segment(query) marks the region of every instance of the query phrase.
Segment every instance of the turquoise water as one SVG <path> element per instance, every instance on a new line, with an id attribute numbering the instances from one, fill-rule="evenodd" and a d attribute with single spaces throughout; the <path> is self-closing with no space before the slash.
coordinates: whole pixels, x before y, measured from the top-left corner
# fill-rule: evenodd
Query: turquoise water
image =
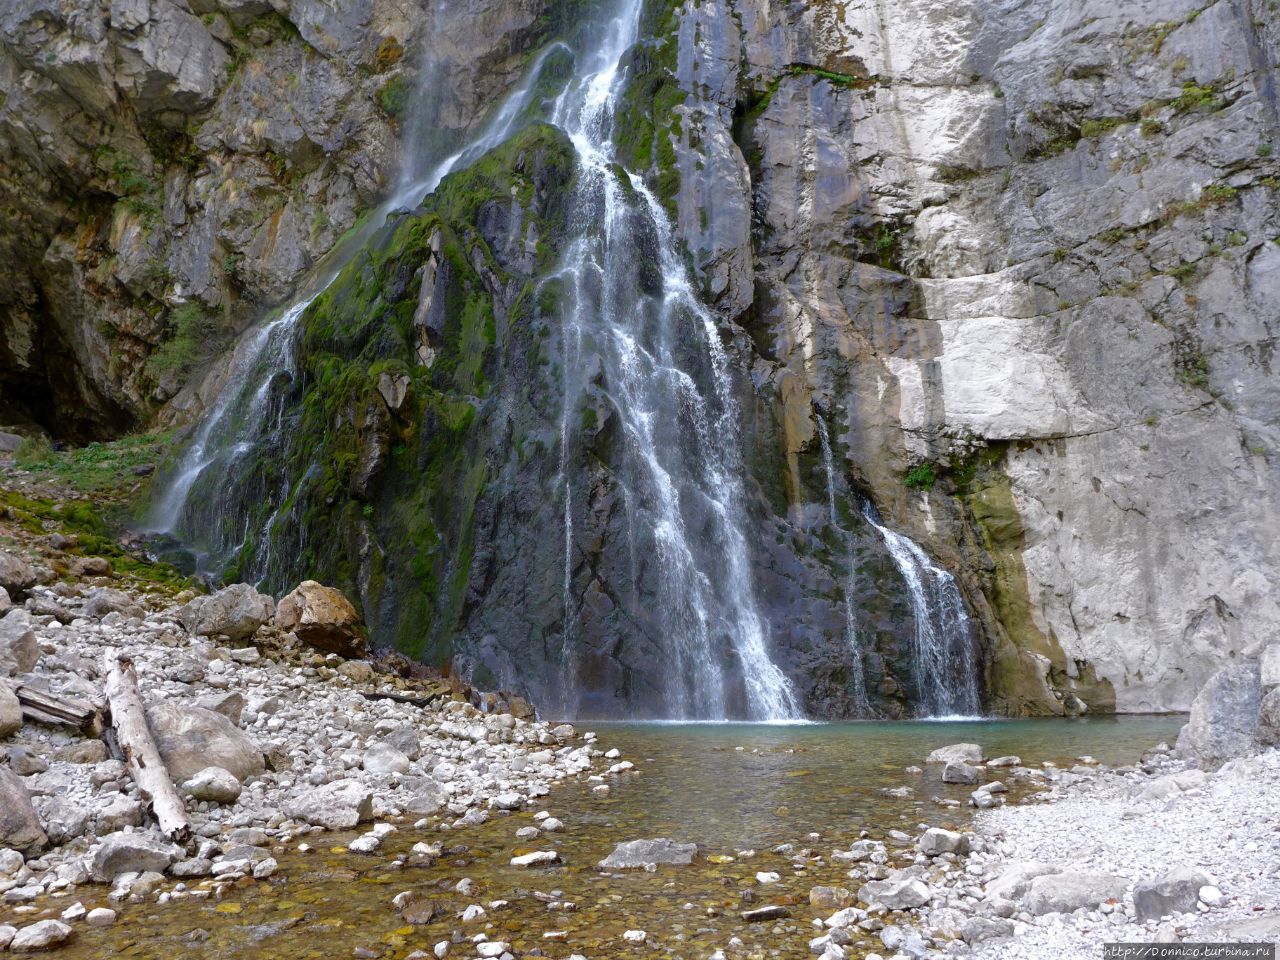
<path id="1" fill-rule="evenodd" d="M 313 854 L 279 850 L 280 874 L 265 882 L 244 881 L 221 899 L 165 905 L 118 905 L 120 921 L 106 930 L 81 929 L 60 957 L 234 960 L 324 960 L 353 956 L 357 948 L 387 960 L 399 960 L 457 934 L 510 941 L 517 956 L 662 957 L 702 960 L 737 936 L 744 942 L 738 957 L 808 958 L 807 940 L 814 935 L 807 892 L 817 884 L 858 886 L 829 855 L 866 831 L 878 839 L 895 827 L 914 834 L 920 824 L 965 827 L 973 809 L 939 805 L 934 798 L 966 800 L 968 789 L 942 784 L 936 765 L 916 775 L 904 772 L 938 746 L 961 741 L 979 742 L 989 756 L 1017 754 L 1029 765 L 1049 761 L 1068 765 L 1084 754 L 1113 765 L 1133 762 L 1158 741 L 1174 739 L 1183 716 L 1006 721 L 866 723 L 786 726 L 745 725 L 585 724 L 579 729 L 596 729 L 602 748 L 617 747 L 639 770 L 607 778 L 611 791 L 602 797 L 586 779 L 556 787 L 538 806 L 461 831 L 416 830 L 406 822 L 375 856 L 352 855 L 344 849 L 354 833 L 313 837 Z M 661 836 L 700 845 L 694 865 L 605 876 L 594 866 L 620 841 Z M 439 904 L 441 916 L 426 925 L 407 925 L 390 902 L 402 890 L 421 891 Z M 566 830 L 525 841 L 514 837 L 540 807 L 564 821 Z M 738 913 L 765 904 L 786 904 L 794 915 L 778 923 L 747 924 Z M 419 840 L 444 843 L 447 852 L 433 863 L 393 862 Z M 532 870 L 510 867 L 511 856 L 533 850 L 556 850 L 562 863 Z M 468 905 L 509 901 L 465 928 L 457 917 Z M 104 888 L 84 888 L 75 894 L 89 908 L 107 903 Z M 800 863 L 772 847 L 788 843 L 811 854 Z M 623 942 L 622 933 L 639 928 L 649 935 L 641 948 Z M 762 887 L 754 881 L 757 871 L 778 872 L 781 882 Z M 476 891 L 464 896 L 453 888 L 464 876 L 476 881 Z M 850 952 L 854 959 L 880 946 L 869 937 Z M 885 787 L 911 786 L 911 797 L 886 797 Z M 468 945 L 454 944 L 449 957 L 474 956 Z M 573 902 L 573 910 L 550 910 L 547 900 Z M 51 917 L 68 904 L 64 900 L 45 903 Z"/>

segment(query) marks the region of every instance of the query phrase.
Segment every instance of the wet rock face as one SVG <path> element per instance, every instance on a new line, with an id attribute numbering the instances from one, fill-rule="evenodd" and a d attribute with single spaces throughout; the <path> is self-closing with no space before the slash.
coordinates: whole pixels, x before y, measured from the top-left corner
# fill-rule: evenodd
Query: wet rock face
<path id="1" fill-rule="evenodd" d="M 1198 10 L 1197 5 L 1065 8 L 1037 0 L 1014 3 L 811 3 L 780 12 L 754 0 L 675 5 L 685 121 L 675 140 L 678 221 L 709 298 L 748 330 L 772 378 L 793 384 L 774 397 L 791 451 L 813 450 L 810 401 L 827 411 L 842 473 L 958 575 L 985 627 L 992 706 L 1012 712 L 1060 712 L 1081 709 L 1185 709 L 1207 675 L 1280 619 L 1270 572 L 1276 569 L 1275 413 L 1280 397 L 1268 372 L 1277 256 L 1262 223 L 1276 216 L 1276 15 L 1260 3 Z M 756 218 L 748 240 L 741 237 L 743 197 Z M 731 156 L 697 162 L 707 144 Z M 800 472 L 799 496 L 820 499 Z M 730 173 L 741 159 L 750 179 Z"/>
<path id="2" fill-rule="evenodd" d="M 108 16 L 98 3 L 18 0 L 0 11 L 0 159 L 0 196 L 8 211 L 0 230 L 0 255 L 8 271 L 0 297 L 0 421 L 37 424 L 59 438 L 80 442 L 116 435 L 147 419 L 242 329 L 289 295 L 302 277 L 396 180 L 400 139 L 421 110 L 432 134 L 447 137 L 481 118 L 472 101 L 486 103 L 518 75 L 521 52 L 540 28 L 541 4 L 530 0 L 491 0 L 466 5 L 474 23 L 443 5 L 372 0 L 334 5 L 313 0 L 179 3 L 172 0 L 128 0 L 111 4 Z M 439 85 L 439 103 L 411 95 L 418 62 L 436 58 L 454 82 Z M 198 413 L 207 390 L 182 393 L 170 416 Z"/>

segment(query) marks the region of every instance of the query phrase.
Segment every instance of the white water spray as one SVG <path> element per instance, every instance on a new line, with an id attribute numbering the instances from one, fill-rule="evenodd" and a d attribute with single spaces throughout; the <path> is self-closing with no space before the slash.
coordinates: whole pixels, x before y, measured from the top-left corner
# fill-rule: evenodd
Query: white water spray
<path id="1" fill-rule="evenodd" d="M 973 716 L 981 709 L 972 626 L 953 575 L 933 562 L 921 547 L 905 536 L 884 526 L 870 503 L 864 503 L 863 516 L 881 535 L 892 559 L 906 583 L 915 621 L 915 632 L 912 647 L 913 674 L 918 690 L 917 706 L 924 717 Z"/>

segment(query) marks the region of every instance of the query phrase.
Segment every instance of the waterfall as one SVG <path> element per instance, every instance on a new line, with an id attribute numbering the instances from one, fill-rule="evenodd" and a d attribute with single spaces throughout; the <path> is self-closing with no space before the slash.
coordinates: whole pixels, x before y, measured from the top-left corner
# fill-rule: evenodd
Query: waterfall
<path id="1" fill-rule="evenodd" d="M 276 538 L 288 535 L 304 538 L 306 530 L 272 532 L 272 526 L 289 499 L 289 484 L 271 483 L 269 457 L 287 446 L 284 432 L 292 426 L 283 416 L 288 386 L 294 383 L 297 373 L 293 351 L 300 318 L 312 301 L 324 291 L 394 211 L 420 203 L 452 171 L 462 169 L 516 132 L 527 120 L 542 70 L 551 54 L 568 51 L 564 43 L 552 43 L 534 59 L 522 84 L 500 104 L 471 142 L 442 159 L 432 151 L 409 152 L 396 191 L 328 254 L 304 285 L 296 301 L 245 335 L 237 345 L 220 390 L 175 466 L 166 476 L 166 486 L 150 508 L 146 530 L 175 537 L 194 551 L 197 568 L 203 571 L 219 569 L 256 535 L 261 546 L 250 570 L 240 570 L 240 577 L 263 581 L 272 569 L 272 551 L 282 546 Z M 245 484 L 244 496 L 269 502 L 268 518 L 261 530 L 249 531 L 241 519 L 243 501 L 225 496 L 229 478 Z M 428 64 L 422 69 L 419 102 L 434 102 L 428 87 L 440 81 L 438 65 Z M 431 124 L 431 109 L 419 107 L 415 127 Z M 409 140 L 420 145 L 425 139 L 420 129 L 411 129 Z"/>
<path id="2" fill-rule="evenodd" d="M 856 569 L 852 539 L 840 526 L 836 510 L 835 489 L 835 475 L 832 452 L 827 425 L 823 417 L 815 413 L 823 458 L 825 472 L 829 522 L 840 535 L 848 540 L 848 562 L 849 568 L 844 590 L 845 636 L 850 649 L 850 675 L 853 689 L 852 696 L 855 713 L 859 716 L 868 716 L 871 712 L 866 690 L 865 674 L 862 660 L 863 654 L 857 631 L 854 603 L 854 596 Z"/>
<path id="3" fill-rule="evenodd" d="M 871 504 L 867 501 L 863 508 L 863 516 L 880 534 L 907 587 L 915 621 L 915 632 L 912 647 L 912 666 L 918 694 L 917 705 L 922 714 L 929 717 L 976 716 L 980 711 L 980 697 L 976 667 L 978 662 L 972 626 L 953 575 L 935 564 L 917 543 L 883 525 Z"/>
<path id="4" fill-rule="evenodd" d="M 623 451 L 617 471 L 630 530 L 644 542 L 633 544 L 655 587 L 650 603 L 666 634 L 665 713 L 670 718 L 721 719 L 733 715 L 759 720 L 793 719 L 801 715 L 792 685 L 770 656 L 768 629 L 756 599 L 744 515 L 738 411 L 718 324 L 693 290 L 666 212 L 640 176 L 619 168 L 612 136 L 613 109 L 622 91 L 621 59 L 636 41 L 642 0 L 623 0 L 596 50 L 558 100 L 551 121 L 565 131 L 575 148 L 579 165 L 569 242 L 558 275 L 571 294 L 562 325 L 564 380 L 561 464 L 572 464 L 577 406 L 587 396 L 578 369 L 584 342 L 599 352 L 609 412 L 619 421 Z M 566 591 L 571 588 L 575 486 L 566 465 L 559 485 L 565 504 Z M 731 662 L 739 668 L 745 703 L 736 704 Z M 566 596 L 566 644 L 571 605 Z M 656 266 L 657 278 L 642 271 Z"/>
<path id="5" fill-rule="evenodd" d="M 285 475 L 278 453 L 290 447 L 297 425 L 298 373 L 294 355 L 302 313 L 359 251 L 392 210 L 415 205 L 451 172 L 465 167 L 531 122 L 543 64 L 553 51 L 571 54 L 575 68 L 552 105 L 550 121 L 564 131 L 575 149 L 578 167 L 563 257 L 554 278 L 570 293 L 561 309 L 563 397 L 556 496 L 563 497 L 563 696 L 572 702 L 580 641 L 572 624 L 582 598 L 573 596 L 576 537 L 590 486 L 575 455 L 585 449 L 577 415 L 588 390 L 596 391 L 621 427 L 615 479 L 626 513 L 635 583 L 645 582 L 643 601 L 657 627 L 667 681 L 659 714 L 673 718 L 795 719 L 802 715 L 792 684 L 771 657 L 769 629 L 757 602 L 749 545 L 738 411 L 729 362 L 716 319 L 695 294 L 663 206 L 638 176 L 619 167 L 610 127 L 624 85 L 620 64 L 637 41 L 642 0 L 620 0 L 611 17 L 578 31 L 580 49 L 554 43 L 533 61 L 522 84 L 493 111 L 477 138 L 444 159 L 410 150 L 400 186 L 353 237 L 331 253 L 295 303 L 242 338 L 222 388 L 153 506 L 151 527 L 192 547 L 202 570 L 221 569 L 237 557 L 239 578 L 262 581 L 308 550 L 308 538 L 325 534 L 291 518 L 294 495 L 309 478 Z M 265 505 L 266 523 L 249 530 L 245 504 Z M 599 386 L 582 368 L 587 356 L 599 364 Z M 439 82 L 439 70 L 423 70 L 424 82 Z"/>

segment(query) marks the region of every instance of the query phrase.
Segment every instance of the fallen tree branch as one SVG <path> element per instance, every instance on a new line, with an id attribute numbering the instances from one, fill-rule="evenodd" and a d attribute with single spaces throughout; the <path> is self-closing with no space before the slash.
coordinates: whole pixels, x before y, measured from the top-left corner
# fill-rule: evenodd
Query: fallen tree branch
<path id="1" fill-rule="evenodd" d="M 435 703 L 447 695 L 447 693 L 441 693 L 425 698 L 393 693 L 375 692 L 369 692 L 361 691 L 361 695 L 366 699 L 373 701 L 386 700 L 413 705 L 420 707 L 426 707 Z"/>
<path id="2" fill-rule="evenodd" d="M 190 834 L 190 826 L 183 801 L 169 775 L 147 725 L 145 706 L 138 688 L 136 673 L 132 660 L 126 656 L 121 656 L 107 679 L 106 688 L 112 723 L 119 744 L 142 796 L 148 802 L 162 833 L 171 840 L 185 841 Z"/>
<path id="3" fill-rule="evenodd" d="M 68 725 L 84 729 L 96 736 L 101 734 L 101 716 L 92 704 L 75 698 L 58 696 L 26 686 L 15 687 L 15 694 L 22 708 L 24 718 L 39 723 L 58 725 Z"/>

